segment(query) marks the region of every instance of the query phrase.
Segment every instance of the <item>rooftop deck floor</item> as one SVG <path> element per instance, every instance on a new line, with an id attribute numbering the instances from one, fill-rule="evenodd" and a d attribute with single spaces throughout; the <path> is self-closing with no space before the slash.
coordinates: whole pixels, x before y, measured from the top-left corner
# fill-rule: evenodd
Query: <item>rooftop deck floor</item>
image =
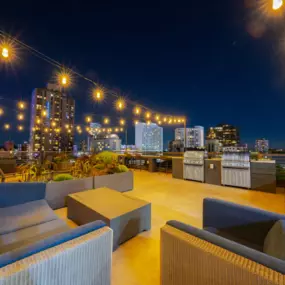
<path id="1" fill-rule="evenodd" d="M 202 227 L 202 202 L 205 197 L 211 197 L 260 208 L 278 213 L 285 214 L 285 198 L 284 194 L 271 194 L 228 187 L 225 187 L 174 179 L 169 174 L 157 173 L 151 173 L 144 171 L 135 171 L 134 180 L 134 190 L 126 194 L 152 202 L 152 228 L 149 232 L 144 232 L 120 246 L 113 254 L 112 285 L 159 285 L 159 248 L 160 228 L 169 220 L 179 220 L 197 227 Z M 66 209 L 61 209 L 56 211 L 60 217 L 66 217 Z M 70 220 L 70 225 L 74 225 Z"/>

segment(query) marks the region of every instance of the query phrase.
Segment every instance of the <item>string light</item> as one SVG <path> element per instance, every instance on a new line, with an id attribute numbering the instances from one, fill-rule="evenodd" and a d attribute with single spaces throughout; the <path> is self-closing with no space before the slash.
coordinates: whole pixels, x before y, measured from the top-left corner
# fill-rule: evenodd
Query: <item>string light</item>
<path id="1" fill-rule="evenodd" d="M 120 130 L 117 128 L 115 128 L 115 132 L 118 132 Z"/>
<path id="2" fill-rule="evenodd" d="M 277 10 L 281 8 L 283 5 L 283 0 L 273 0 L 272 4 L 272 8 L 273 10 Z"/>
<path id="3" fill-rule="evenodd" d="M 147 125 L 150 125 L 151 123 L 151 121 L 149 119 L 147 122 Z"/>
<path id="4" fill-rule="evenodd" d="M 16 57 L 15 46 L 14 47 L 14 42 L 10 41 L 1 41 L 0 44 L 1 56 L 5 61 L 9 62 L 13 61 Z"/>
<path id="5" fill-rule="evenodd" d="M 40 118 L 39 120 L 38 118 L 36 121 L 37 124 L 40 124 L 41 122 Z"/>
<path id="6" fill-rule="evenodd" d="M 24 129 L 25 128 L 21 125 L 19 125 L 18 128 L 19 131 L 23 131 Z"/>
<path id="7" fill-rule="evenodd" d="M 125 120 L 123 119 L 120 120 L 120 125 L 124 126 L 125 124 Z"/>
<path id="8" fill-rule="evenodd" d="M 160 116 L 158 115 L 156 115 L 156 120 L 159 121 L 160 120 Z"/>
<path id="9" fill-rule="evenodd" d="M 134 114 L 136 115 L 140 115 L 141 113 L 141 108 L 138 106 L 137 105 L 134 109 Z"/>
<path id="10" fill-rule="evenodd" d="M 19 113 L 17 117 L 18 119 L 20 121 L 24 120 L 24 114 L 20 113 L 20 115 Z"/>
<path id="11" fill-rule="evenodd" d="M 122 128 L 120 128 L 120 131 L 123 132 L 125 130 Z"/>
<path id="12" fill-rule="evenodd" d="M 82 128 L 79 126 L 77 126 L 76 129 L 79 130 Z"/>
<path id="13" fill-rule="evenodd" d="M 146 112 L 146 114 L 145 115 L 148 120 L 151 116 L 151 113 L 150 112 Z"/>
<path id="14" fill-rule="evenodd" d="M 25 103 L 23 101 L 19 101 L 21 102 L 18 102 L 18 107 L 20 110 L 24 110 L 25 108 Z"/>
<path id="15" fill-rule="evenodd" d="M 162 122 L 160 121 L 158 121 L 158 125 L 161 125 Z"/>
<path id="16" fill-rule="evenodd" d="M 72 75 L 70 71 L 65 69 L 64 69 L 60 71 L 56 74 L 57 81 L 59 85 L 64 87 L 68 87 L 72 85 Z"/>
<path id="17" fill-rule="evenodd" d="M 181 123 L 181 119 L 178 119 L 178 123 Z"/>
<path id="18" fill-rule="evenodd" d="M 47 116 L 47 112 L 48 111 L 44 110 L 42 112 L 42 117 L 46 117 Z"/>
<path id="19" fill-rule="evenodd" d="M 134 121 L 135 125 L 136 125 L 140 122 L 137 120 Z"/>
<path id="20" fill-rule="evenodd" d="M 118 111 L 121 111 L 125 109 L 126 107 L 126 102 L 124 98 L 120 97 L 119 99 L 115 101 L 115 106 Z"/>
<path id="21" fill-rule="evenodd" d="M 54 120 L 52 123 L 51 121 L 51 126 L 54 127 L 56 126 L 56 122 Z"/>
<path id="22" fill-rule="evenodd" d="M 90 131 L 90 127 L 87 127 L 85 128 L 88 133 Z"/>
<path id="23" fill-rule="evenodd" d="M 109 124 L 110 121 L 109 118 L 105 118 L 104 120 L 104 124 Z"/>
<path id="24" fill-rule="evenodd" d="M 1 117 L 4 113 L 4 111 L 1 107 L 0 109 L 0 115 Z"/>
<path id="25" fill-rule="evenodd" d="M 85 119 L 87 123 L 90 123 L 92 120 L 93 119 L 89 116 L 88 115 Z"/>
<path id="26" fill-rule="evenodd" d="M 94 89 L 93 92 L 93 99 L 97 101 L 102 101 L 104 98 L 104 94 L 102 90 L 100 89 Z"/>
<path id="27" fill-rule="evenodd" d="M 8 130 L 10 129 L 10 124 L 5 124 L 4 127 L 7 131 Z"/>
<path id="28" fill-rule="evenodd" d="M 166 122 L 167 121 L 167 117 L 164 117 L 163 120 L 163 122 Z"/>

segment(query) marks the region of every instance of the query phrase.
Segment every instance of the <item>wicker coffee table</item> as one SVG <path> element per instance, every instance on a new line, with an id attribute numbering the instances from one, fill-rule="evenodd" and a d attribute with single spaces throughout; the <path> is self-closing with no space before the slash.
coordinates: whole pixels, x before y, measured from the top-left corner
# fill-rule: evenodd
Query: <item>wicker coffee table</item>
<path id="1" fill-rule="evenodd" d="M 68 195 L 67 200 L 67 208 L 68 218 L 72 220 L 79 225 L 85 224 L 97 220 L 103 220 L 109 227 L 113 229 L 113 248 L 115 249 L 122 243 L 135 236 L 141 232 L 149 230 L 151 227 L 151 203 L 135 198 L 129 196 L 108 188 L 97 188 L 99 189 L 90 190 Z"/>

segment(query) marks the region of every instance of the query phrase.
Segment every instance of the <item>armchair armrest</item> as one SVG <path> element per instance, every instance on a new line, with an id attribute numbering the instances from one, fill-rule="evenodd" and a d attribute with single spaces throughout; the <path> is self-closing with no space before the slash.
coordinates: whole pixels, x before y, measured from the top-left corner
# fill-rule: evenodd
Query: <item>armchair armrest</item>
<path id="1" fill-rule="evenodd" d="M 0 269 L 0 285 L 32 285 L 39 284 L 43 285 L 47 284 L 60 285 L 76 285 L 80 284 L 85 285 L 89 284 L 100 285 L 110 285 L 111 281 L 112 246 L 113 234 L 112 230 L 106 226 L 97 230 L 89 232 L 78 237 L 42 251 L 8 265 Z"/>
<path id="2" fill-rule="evenodd" d="M 216 199 L 206 198 L 203 202 L 203 228 L 207 228 L 226 229 L 232 233 L 230 234 L 236 235 L 240 234 L 243 239 L 248 239 L 252 242 L 263 246 L 263 242 L 267 234 L 277 220 L 285 219 L 285 216 L 275 213 L 266 211 L 256 208 L 241 205 Z"/>
<path id="3" fill-rule="evenodd" d="M 223 285 L 234 284 L 252 285 L 257 284 L 261 285 L 274 284 L 283 284 L 285 281 L 285 262 L 269 256 L 257 251 L 247 248 L 206 231 L 202 230 L 177 222 L 175 226 L 170 225 L 175 221 L 171 221 L 161 229 L 161 285 L 183 285 L 187 284 L 192 285 L 217 284 Z M 263 263 L 258 262 L 263 260 Z"/>

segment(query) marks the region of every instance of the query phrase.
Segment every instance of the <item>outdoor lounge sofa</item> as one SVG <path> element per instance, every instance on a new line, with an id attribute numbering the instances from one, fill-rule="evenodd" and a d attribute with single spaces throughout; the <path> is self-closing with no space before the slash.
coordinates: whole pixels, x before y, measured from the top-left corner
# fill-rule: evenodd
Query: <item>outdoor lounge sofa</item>
<path id="1" fill-rule="evenodd" d="M 65 222 L 57 217 L 44 199 L 46 185 L 42 183 L 1 183 L 0 188 L 0 285 L 81 285 L 110 285 L 111 280 L 112 231 L 103 221 L 96 221 L 73 229 L 69 228 Z"/>
<path id="2" fill-rule="evenodd" d="M 285 284 L 285 216 L 228 202 L 212 199 L 205 199 L 203 203 L 203 230 L 175 221 L 169 221 L 161 230 L 161 285 L 219 285 L 240 284 L 244 285 L 267 284 Z"/>

